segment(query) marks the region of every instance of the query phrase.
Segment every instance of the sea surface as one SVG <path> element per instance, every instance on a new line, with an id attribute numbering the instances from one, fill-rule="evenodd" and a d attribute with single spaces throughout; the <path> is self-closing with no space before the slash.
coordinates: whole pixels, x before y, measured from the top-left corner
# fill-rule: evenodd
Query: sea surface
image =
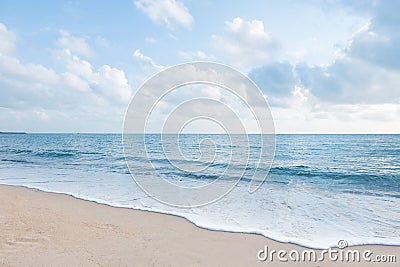
<path id="1" fill-rule="evenodd" d="M 186 186 L 200 186 L 211 182 L 224 174 L 224 169 L 229 165 L 238 168 L 245 168 L 246 173 L 232 191 L 220 200 L 204 206 L 195 208 L 180 208 L 162 204 L 144 193 L 135 182 L 126 165 L 120 134 L 0 134 L 0 184 L 19 185 L 46 191 L 70 194 L 78 198 L 116 206 L 161 212 L 183 216 L 199 226 L 219 230 L 258 233 L 275 240 L 294 243 L 314 248 L 325 248 L 336 245 L 339 240 L 346 240 L 349 245 L 364 244 L 383 244 L 400 245 L 400 135 L 277 135 L 275 158 L 266 181 L 255 193 L 249 194 L 248 187 L 257 157 L 249 157 L 248 163 L 227 161 L 230 148 L 226 135 L 184 135 L 180 137 L 182 153 L 190 156 L 185 158 L 191 162 L 199 159 L 199 141 L 205 138 L 213 141 L 216 147 L 214 161 L 198 174 L 178 169 L 160 154 L 161 135 L 146 135 L 148 153 L 139 152 L 131 159 L 135 172 L 148 173 L 146 159 L 150 156 L 163 179 Z M 255 147 L 259 145 L 256 135 L 249 137 L 250 145 Z M 238 177 L 223 177 L 227 179 Z"/>

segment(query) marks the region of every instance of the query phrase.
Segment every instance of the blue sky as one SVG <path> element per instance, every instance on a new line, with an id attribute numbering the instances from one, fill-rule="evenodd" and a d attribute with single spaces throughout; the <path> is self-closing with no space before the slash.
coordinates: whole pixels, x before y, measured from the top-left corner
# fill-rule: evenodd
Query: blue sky
<path id="1" fill-rule="evenodd" d="M 400 54 L 400 19 L 396 12 L 400 7 L 395 1 L 288 1 L 200 1 L 146 0 L 109 2 L 105 1 L 5 1 L 0 2 L 0 130 L 39 132 L 120 132 L 126 107 L 136 90 L 149 76 L 166 67 L 193 60 L 207 60 L 228 64 L 249 75 L 258 85 L 269 101 L 278 133 L 399 133 L 400 101 Z"/>

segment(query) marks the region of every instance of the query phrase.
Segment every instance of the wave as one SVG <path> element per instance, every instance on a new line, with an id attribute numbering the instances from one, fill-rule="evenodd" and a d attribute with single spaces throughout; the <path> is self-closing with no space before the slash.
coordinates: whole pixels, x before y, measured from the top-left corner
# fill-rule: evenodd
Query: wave
<path id="1" fill-rule="evenodd" d="M 44 152 L 40 152 L 34 153 L 34 156 L 42 157 L 47 158 L 60 158 L 71 157 L 75 157 L 76 155 L 76 153 L 67 152 L 51 151 L 42 151 Z"/>
<path id="2" fill-rule="evenodd" d="M 104 155 L 104 153 L 95 151 L 83 151 L 70 149 L 56 150 L 52 150 L 36 151 L 29 149 L 16 149 L 10 148 L 12 149 L 0 150 L 0 153 L 10 155 L 16 155 L 20 156 L 23 155 L 30 156 L 47 157 L 51 158 L 52 157 L 67 157 L 83 155 Z"/>
<path id="3" fill-rule="evenodd" d="M 1 159 L 1 161 L 6 162 L 21 163 L 29 163 L 33 164 L 34 162 L 23 159 Z"/>
<path id="4" fill-rule="evenodd" d="M 308 166 L 298 165 L 300 166 L 287 166 L 283 167 L 279 166 L 270 168 L 270 174 L 288 175 L 292 177 L 319 178 L 324 179 L 343 180 L 357 182 L 373 182 L 385 180 L 392 181 L 400 181 L 400 175 L 392 174 L 375 174 L 367 173 L 360 171 L 359 172 L 355 171 L 351 173 L 347 172 L 341 172 L 329 170 L 323 170 L 316 168 L 312 168 Z"/>
<path id="5" fill-rule="evenodd" d="M 12 149 L 0 150 L 0 153 L 17 154 L 29 154 L 33 153 L 33 150 L 27 149 L 14 149 L 10 148 Z"/>

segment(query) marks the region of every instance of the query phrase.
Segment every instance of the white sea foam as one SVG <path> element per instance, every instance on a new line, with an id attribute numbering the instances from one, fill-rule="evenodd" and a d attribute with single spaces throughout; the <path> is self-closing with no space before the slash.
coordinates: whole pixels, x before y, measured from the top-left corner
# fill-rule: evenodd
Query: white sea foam
<path id="1" fill-rule="evenodd" d="M 216 230 L 238 232 L 257 233 L 278 241 L 293 243 L 313 248 L 327 248 L 337 245 L 338 240 L 346 240 L 349 245 L 370 244 L 400 245 L 399 230 L 400 214 L 398 210 L 400 206 L 400 199 L 376 197 L 368 195 L 336 194 L 328 191 L 324 192 L 298 185 L 287 187 L 270 184 L 266 184 L 256 193 L 249 195 L 245 184 L 241 184 L 225 197 L 219 201 L 203 207 L 186 209 L 167 206 L 154 200 L 141 191 L 129 176 L 117 174 L 98 177 L 94 181 L 92 176 L 85 176 L 78 172 L 70 174 L 71 178 L 75 178 L 76 182 L 58 180 L 34 179 L 41 174 L 28 172 L 21 176 L 26 176 L 29 180 L 18 180 L 15 173 L 10 173 L 0 170 L 1 184 L 21 185 L 50 192 L 69 194 L 78 198 L 118 207 L 131 208 L 176 215 L 184 217 L 198 226 L 209 229 Z"/>

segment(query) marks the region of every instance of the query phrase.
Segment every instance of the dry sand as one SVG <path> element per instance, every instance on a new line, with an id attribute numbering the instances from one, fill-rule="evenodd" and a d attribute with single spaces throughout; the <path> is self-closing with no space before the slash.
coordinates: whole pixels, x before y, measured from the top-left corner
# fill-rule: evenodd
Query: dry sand
<path id="1" fill-rule="evenodd" d="M 372 259 L 377 255 L 395 255 L 398 263 L 367 263 L 363 262 L 348 264 L 326 260 L 322 262 L 292 262 L 282 263 L 277 260 L 261 262 L 257 258 L 257 252 L 267 246 L 271 250 L 285 250 L 289 252 L 295 248 L 301 253 L 305 248 L 295 245 L 276 242 L 259 235 L 213 231 L 199 228 L 183 218 L 163 214 L 112 207 L 78 199 L 62 194 L 47 193 L 36 190 L 13 186 L 0 186 L 0 266 L 258 266 L 400 266 L 400 247 L 390 246 L 373 246 L 353 247 L 349 249 L 372 250 Z"/>

